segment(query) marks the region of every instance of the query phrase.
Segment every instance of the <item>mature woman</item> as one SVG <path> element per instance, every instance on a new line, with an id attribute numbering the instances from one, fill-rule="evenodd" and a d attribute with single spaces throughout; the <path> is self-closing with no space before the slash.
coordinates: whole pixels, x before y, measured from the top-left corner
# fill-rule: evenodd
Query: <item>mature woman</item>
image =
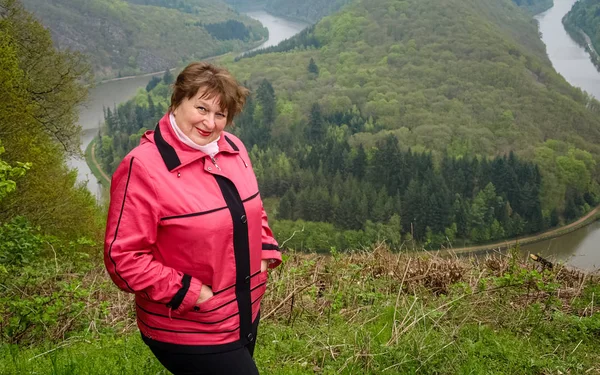
<path id="1" fill-rule="evenodd" d="M 111 198 L 105 240 L 105 264 L 113 280 L 121 289 L 135 294 L 137 320 L 143 339 L 161 363 L 174 374 L 259 374 L 252 358 L 257 332 L 261 300 L 265 292 L 268 267 L 274 268 L 282 261 L 278 246 L 268 226 L 257 183 L 246 149 L 239 139 L 223 130 L 241 111 L 248 93 L 226 70 L 206 63 L 192 63 L 179 74 L 174 85 L 170 108 L 153 131 L 146 132 L 139 145 L 125 157 L 113 176 L 110 194 Z"/>

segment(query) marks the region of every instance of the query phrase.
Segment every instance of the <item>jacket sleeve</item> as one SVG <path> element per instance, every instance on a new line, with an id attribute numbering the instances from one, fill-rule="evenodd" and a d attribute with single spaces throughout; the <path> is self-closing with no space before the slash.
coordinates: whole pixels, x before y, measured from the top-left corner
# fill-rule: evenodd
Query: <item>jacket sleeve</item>
<path id="1" fill-rule="evenodd" d="M 153 301 L 166 304 L 175 314 L 184 314 L 194 306 L 198 298 L 202 284 L 199 280 L 166 266 L 154 257 L 152 250 L 156 242 L 159 217 L 157 198 L 157 193 L 145 167 L 135 157 L 125 157 L 113 175 L 110 193 L 110 201 L 104 245 L 104 259 L 107 270 L 115 284 L 123 290 L 131 293 L 140 294 Z"/>
<path id="2" fill-rule="evenodd" d="M 269 267 L 274 268 L 281 264 L 282 260 L 280 250 L 271 230 L 268 223 L 267 215 L 263 206 L 262 209 L 262 260 L 270 260 Z"/>

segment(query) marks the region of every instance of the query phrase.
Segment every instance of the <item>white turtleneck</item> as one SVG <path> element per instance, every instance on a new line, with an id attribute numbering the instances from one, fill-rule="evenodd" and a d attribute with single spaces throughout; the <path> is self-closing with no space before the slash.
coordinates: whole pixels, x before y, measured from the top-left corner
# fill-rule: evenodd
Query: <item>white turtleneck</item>
<path id="1" fill-rule="evenodd" d="M 194 149 L 201 151 L 209 156 L 214 157 L 219 151 L 218 141 L 220 138 L 220 136 L 215 140 L 203 146 L 199 145 L 194 142 L 186 135 L 183 132 L 178 126 L 175 119 L 174 115 L 170 112 L 169 117 L 171 126 L 173 130 L 181 142 Z"/>

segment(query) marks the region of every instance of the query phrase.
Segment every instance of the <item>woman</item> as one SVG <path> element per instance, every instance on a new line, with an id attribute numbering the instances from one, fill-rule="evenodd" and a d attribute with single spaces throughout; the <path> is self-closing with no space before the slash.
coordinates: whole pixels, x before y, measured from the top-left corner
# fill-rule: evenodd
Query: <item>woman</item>
<path id="1" fill-rule="evenodd" d="M 121 289 L 135 294 L 137 320 L 143 339 L 161 363 L 174 374 L 259 374 L 252 358 L 259 319 L 260 303 L 266 287 L 267 267 L 274 268 L 282 261 L 278 246 L 269 228 L 248 154 L 240 140 L 223 130 L 241 112 L 248 92 L 225 70 L 206 63 L 192 63 L 181 72 L 175 81 L 169 111 L 159 122 L 155 130 L 146 132 L 139 145 L 126 156 L 113 175 L 110 194 L 111 198 L 105 240 L 105 264 L 112 279 Z"/>

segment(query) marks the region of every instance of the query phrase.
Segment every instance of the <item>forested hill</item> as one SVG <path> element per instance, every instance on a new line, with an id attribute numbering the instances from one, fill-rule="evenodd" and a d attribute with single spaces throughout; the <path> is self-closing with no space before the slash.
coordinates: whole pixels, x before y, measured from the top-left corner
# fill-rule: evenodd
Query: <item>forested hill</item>
<path id="1" fill-rule="evenodd" d="M 62 49 L 67 48 L 88 54 L 97 77 L 102 78 L 131 75 L 164 70 L 195 59 L 200 59 L 248 47 L 267 36 L 267 30 L 258 22 L 236 12 L 221 0 L 92 0 L 88 1 L 72 0 L 22 0 L 27 9 L 36 14 L 50 31 L 57 46 Z"/>
<path id="2" fill-rule="evenodd" d="M 532 14 L 536 14 L 544 11 L 550 9 L 553 5 L 553 0 L 513 0 L 514 3 L 520 6 L 525 8 Z"/>
<path id="3" fill-rule="evenodd" d="M 575 3 L 573 7 L 563 19 L 565 27 L 569 33 L 578 43 L 586 48 L 590 54 L 595 65 L 600 69 L 600 57 L 598 53 L 600 50 L 600 2 L 596 0 L 580 0 Z M 589 42 L 581 32 L 583 32 L 589 37 L 595 51 L 591 51 L 588 44 Z"/>
<path id="4" fill-rule="evenodd" d="M 248 82 L 255 94 L 236 123 L 236 131 L 250 149 L 264 199 L 269 198 L 274 227 L 281 239 L 305 227 L 286 245 L 321 250 L 355 248 L 384 237 L 393 248 L 412 237 L 432 248 L 452 243 L 483 242 L 533 233 L 577 218 L 599 202 L 597 161 L 600 157 L 600 104 L 569 84 L 552 69 L 533 18 L 509 0 L 374 0 L 353 2 L 278 48 L 279 52 L 260 54 L 236 61 L 232 58 L 221 59 L 241 81 Z M 164 84 L 155 85 L 115 111 L 107 112 L 107 130 L 100 151 L 106 170 L 112 171 L 128 149 L 135 145 L 143 128 L 152 128 L 167 105 L 168 89 Z"/>
<path id="5" fill-rule="evenodd" d="M 323 17 L 334 13 L 353 0 L 307 0 L 303 1 L 289 0 L 225 0 L 231 5 L 236 8 L 247 9 L 262 8 L 270 13 L 285 17 L 297 19 L 311 23 L 315 23 Z M 526 9 L 533 15 L 551 8 L 553 4 L 553 0 L 511 0 L 516 4 Z"/>

